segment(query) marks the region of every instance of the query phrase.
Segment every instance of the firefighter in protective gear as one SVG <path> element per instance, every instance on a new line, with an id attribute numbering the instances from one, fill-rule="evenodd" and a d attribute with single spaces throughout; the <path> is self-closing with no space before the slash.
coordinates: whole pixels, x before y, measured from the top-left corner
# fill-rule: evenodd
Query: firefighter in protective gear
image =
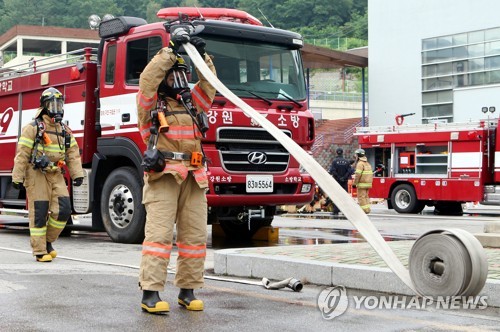
<path id="1" fill-rule="evenodd" d="M 159 171 L 146 171 L 144 175 L 143 201 L 147 214 L 138 287 L 144 291 L 140 308 L 150 313 L 163 313 L 169 311 L 169 303 L 160 299 L 159 292 L 164 290 L 172 247 L 174 226 L 176 224 L 176 245 L 178 249 L 177 267 L 174 285 L 180 288 L 178 303 L 189 310 L 204 310 L 203 302 L 195 297 L 193 290 L 204 286 L 204 265 L 206 254 L 206 239 L 207 201 L 205 193 L 208 186 L 207 174 L 203 163 L 193 163 L 193 156 L 202 154 L 201 140 L 202 135 L 195 119 L 210 108 L 216 91 L 208 81 L 198 72 L 199 80 L 191 91 L 187 85 L 185 67 L 182 57 L 178 56 L 177 51 L 182 44 L 190 40 L 215 75 L 215 69 L 210 56 L 205 53 L 205 41 L 197 36 L 185 39 L 172 37 L 169 47 L 161 49 L 148 64 L 140 76 L 139 89 L 137 97 L 138 124 L 143 139 L 150 149 L 152 139 L 156 149 L 162 152 L 166 165 L 161 164 Z M 152 115 L 161 103 L 169 130 L 155 134 L 155 130 L 151 130 L 154 122 Z M 191 102 L 197 115 L 190 114 L 182 104 L 182 100 Z"/>
<path id="2" fill-rule="evenodd" d="M 369 190 L 372 186 L 373 178 L 373 173 L 371 165 L 368 162 L 365 153 L 364 149 L 357 149 L 355 152 L 356 163 L 355 172 L 355 176 L 353 186 L 357 188 L 358 203 L 365 213 L 369 214 L 371 211 L 370 207 Z"/>
<path id="3" fill-rule="evenodd" d="M 71 205 L 66 183 L 63 175 L 67 166 L 70 176 L 74 181 L 73 185 L 78 186 L 82 184 L 84 174 L 82 168 L 78 145 L 68 126 L 62 123 L 64 98 L 56 88 L 50 87 L 43 92 L 40 99 L 40 106 L 36 113 L 34 121 L 24 126 L 17 147 L 12 178 L 14 188 L 19 189 L 26 188 L 29 212 L 30 241 L 34 256 L 38 262 L 49 262 L 57 256 L 57 252 L 53 249 L 52 244 L 58 238 L 71 214 Z"/>

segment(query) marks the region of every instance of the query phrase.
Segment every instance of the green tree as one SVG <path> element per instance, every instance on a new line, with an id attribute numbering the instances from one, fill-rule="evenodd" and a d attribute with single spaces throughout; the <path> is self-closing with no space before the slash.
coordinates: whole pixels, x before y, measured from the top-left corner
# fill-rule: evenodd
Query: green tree
<path id="1" fill-rule="evenodd" d="M 160 3 L 152 1 L 148 3 L 146 7 L 146 19 L 148 23 L 157 22 L 161 20 L 157 17 L 157 12 L 163 7 Z"/>
<path id="2" fill-rule="evenodd" d="M 352 17 L 350 21 L 346 23 L 343 27 L 344 34 L 348 35 L 355 38 L 367 40 L 368 38 L 368 22 L 367 11 L 362 15 L 356 12 L 352 14 Z"/>
<path id="3" fill-rule="evenodd" d="M 68 0 L 64 1 L 48 0 L 43 0 L 39 1 L 33 0 L 4 0 L 2 9 L 0 12 L 0 34 L 16 25 L 24 25 L 57 26 L 81 28 L 88 28 L 88 17 L 93 14 L 97 14 L 101 16 L 107 13 L 110 13 L 116 16 L 123 14 L 123 10 L 118 6 L 114 0 L 82 0 L 77 2 Z"/>
<path id="4" fill-rule="evenodd" d="M 140 17 L 146 19 L 147 6 L 151 2 L 147 0 L 122 0 L 117 3 L 119 7 L 121 7 L 124 16 Z"/>
<path id="5" fill-rule="evenodd" d="M 81 0 L 77 2 L 76 1 L 66 0 L 64 7 L 59 11 L 61 11 L 59 20 L 51 20 L 50 25 L 80 28 L 88 28 L 88 17 L 93 14 L 96 14 L 102 18 L 106 14 L 111 14 L 115 16 L 123 15 L 123 9 L 117 5 L 115 0 Z M 57 7 L 61 5 L 59 1 L 58 2 Z"/>
<path id="6" fill-rule="evenodd" d="M 190 7 L 201 7 L 201 6 L 198 0 L 184 0 L 181 2 L 181 6 Z"/>
<path id="7" fill-rule="evenodd" d="M 259 19 L 264 25 L 268 26 L 269 24 L 262 15 L 261 12 L 267 17 L 269 21 L 274 27 L 278 28 L 282 28 L 280 21 L 274 18 L 275 7 L 276 5 L 273 1 L 263 0 L 240 0 L 236 4 L 236 8 L 245 11 L 255 17 Z"/>
<path id="8" fill-rule="evenodd" d="M 223 8 L 230 8 L 234 9 L 238 6 L 237 5 L 238 0 L 200 0 L 200 4 L 204 7 Z"/>
<path id="9" fill-rule="evenodd" d="M 284 29 L 290 29 L 300 27 L 311 26 L 320 29 L 329 25 L 339 26 L 350 20 L 350 12 L 352 9 L 353 0 L 337 0 L 333 2 L 330 0 L 315 0 L 307 2 L 302 0 L 286 0 L 283 2 L 275 2 L 267 0 L 240 0 L 238 7 L 247 11 L 258 18 L 263 18 L 258 9 L 262 10 L 273 26 Z"/>

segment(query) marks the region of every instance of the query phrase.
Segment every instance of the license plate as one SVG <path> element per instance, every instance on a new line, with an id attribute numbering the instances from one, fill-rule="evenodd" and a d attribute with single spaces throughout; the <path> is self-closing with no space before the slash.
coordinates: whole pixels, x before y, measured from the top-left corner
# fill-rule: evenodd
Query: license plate
<path id="1" fill-rule="evenodd" d="M 273 175 L 246 175 L 246 193 L 273 193 Z"/>

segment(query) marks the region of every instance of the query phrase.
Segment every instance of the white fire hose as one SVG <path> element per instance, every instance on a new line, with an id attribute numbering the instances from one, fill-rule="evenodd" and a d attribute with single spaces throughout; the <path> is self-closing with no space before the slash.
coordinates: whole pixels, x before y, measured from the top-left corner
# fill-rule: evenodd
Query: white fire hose
<path id="1" fill-rule="evenodd" d="M 299 280 L 292 277 L 276 282 L 272 282 L 268 279 L 267 278 L 263 278 L 261 282 L 266 289 L 279 289 L 284 288 L 286 287 L 291 289 L 296 292 L 300 292 L 302 290 L 303 286 L 302 282 Z"/>
<path id="2" fill-rule="evenodd" d="M 392 271 L 411 289 L 416 293 L 420 295 L 424 295 L 421 289 L 417 290 L 413 283 L 409 272 L 393 252 L 370 220 L 364 212 L 349 195 L 330 175 L 323 167 L 319 164 L 304 150 L 296 143 L 268 120 L 243 101 L 225 86 L 220 81 L 209 69 L 193 45 L 189 43 L 185 43 L 184 48 L 195 65 L 215 89 L 237 106 L 242 109 L 245 114 L 250 117 L 273 136 L 307 171 L 322 189 L 330 198 L 385 262 Z M 482 267 L 477 270 L 481 270 L 484 274 L 484 261 L 475 264 Z M 471 288 L 483 288 L 474 284 Z M 483 280 L 483 278 L 478 277 L 473 280 Z"/>

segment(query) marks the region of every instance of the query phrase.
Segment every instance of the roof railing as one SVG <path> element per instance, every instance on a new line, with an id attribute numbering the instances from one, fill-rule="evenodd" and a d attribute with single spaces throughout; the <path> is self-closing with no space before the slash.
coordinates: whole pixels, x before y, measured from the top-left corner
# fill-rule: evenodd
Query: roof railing
<path id="1" fill-rule="evenodd" d="M 10 77 L 21 76 L 43 71 L 59 67 L 63 67 L 69 64 L 73 64 L 79 62 L 85 62 L 96 61 L 97 57 L 97 48 L 86 47 L 85 48 L 65 53 L 37 59 L 32 58 L 27 62 L 0 68 L 0 77 Z"/>
<path id="2" fill-rule="evenodd" d="M 419 124 L 398 125 L 386 126 L 358 127 L 356 127 L 356 135 L 379 133 L 395 133 L 418 132 L 426 131 L 427 132 L 435 132 L 455 130 L 485 129 L 490 128 L 496 128 L 498 124 L 498 118 L 491 118 L 493 119 L 488 119 L 458 123 L 441 123 Z"/>

